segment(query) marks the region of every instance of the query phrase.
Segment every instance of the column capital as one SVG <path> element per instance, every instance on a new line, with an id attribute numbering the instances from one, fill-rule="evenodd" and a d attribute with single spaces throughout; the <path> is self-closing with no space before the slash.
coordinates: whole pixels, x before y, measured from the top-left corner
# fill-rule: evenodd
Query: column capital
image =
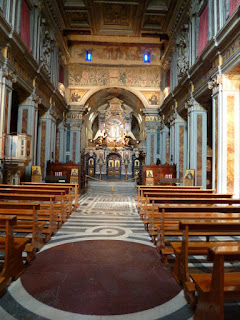
<path id="1" fill-rule="evenodd" d="M 2 71 L 2 77 L 9 81 L 13 83 L 16 83 L 17 81 L 17 74 L 13 71 L 9 70 L 9 68 L 3 68 Z"/>
<path id="2" fill-rule="evenodd" d="M 213 89 L 217 87 L 221 84 L 222 84 L 223 80 L 223 75 L 220 74 L 210 80 L 209 82 L 208 80 L 208 89 L 212 90 Z"/>

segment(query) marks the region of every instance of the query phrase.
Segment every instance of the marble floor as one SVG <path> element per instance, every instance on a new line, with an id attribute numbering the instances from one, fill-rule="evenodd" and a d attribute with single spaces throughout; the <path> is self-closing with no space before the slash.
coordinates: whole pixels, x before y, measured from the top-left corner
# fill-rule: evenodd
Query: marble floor
<path id="1" fill-rule="evenodd" d="M 49 319 L 54 320 L 155 320 L 161 319 L 168 320 L 183 320 L 192 319 L 193 312 L 183 296 L 182 288 L 176 283 L 171 274 L 171 267 L 165 267 L 162 263 L 158 254 L 143 226 L 136 209 L 136 189 L 133 182 L 123 182 L 116 184 L 105 182 L 90 182 L 87 192 L 79 199 L 80 205 L 58 232 L 44 247 L 38 254 L 37 257 L 27 269 L 20 279 L 12 283 L 5 295 L 0 300 L 0 319 L 9 320 L 30 320 L 34 319 L 41 320 Z M 200 262 L 193 260 L 194 267 L 208 268 Z M 231 314 L 239 314 L 235 304 Z"/>

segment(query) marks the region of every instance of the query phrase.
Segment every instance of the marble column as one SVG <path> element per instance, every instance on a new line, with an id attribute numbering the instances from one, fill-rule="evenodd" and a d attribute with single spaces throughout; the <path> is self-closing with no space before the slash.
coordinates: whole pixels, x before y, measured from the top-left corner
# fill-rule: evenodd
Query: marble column
<path id="1" fill-rule="evenodd" d="M 163 121 L 162 122 L 160 126 L 160 147 L 159 145 L 160 153 L 160 160 L 162 165 L 166 163 L 169 163 L 170 158 L 169 156 L 170 152 L 170 148 L 169 133 L 170 131 Z"/>
<path id="2" fill-rule="evenodd" d="M 240 197 L 240 180 L 239 176 L 240 170 L 240 165 L 239 161 L 240 153 L 240 146 L 239 142 L 240 136 L 240 130 L 239 126 L 240 120 L 239 105 L 240 91 L 239 93 L 240 75 L 219 75 L 207 84 L 212 91 L 212 104 L 213 122 L 212 126 L 213 144 L 213 186 L 217 191 L 219 193 L 234 193 L 235 197 Z"/>
<path id="3" fill-rule="evenodd" d="M 157 136 L 160 126 L 160 120 L 161 122 L 160 115 L 156 114 L 154 115 L 146 115 L 145 120 L 145 128 L 147 136 L 146 140 L 146 164 L 148 165 L 152 163 L 156 164 L 157 158 L 157 152 L 158 148 L 157 143 Z"/>
<path id="4" fill-rule="evenodd" d="M 82 119 L 82 114 L 80 113 L 69 113 L 67 116 L 67 120 L 68 134 L 69 138 L 67 140 L 67 150 L 69 153 L 69 160 L 70 160 L 76 163 L 80 163 L 81 161 L 81 139 Z"/>
<path id="5" fill-rule="evenodd" d="M 178 113 L 176 109 L 175 108 L 169 118 L 170 128 L 170 141 L 171 159 L 173 164 L 176 164 L 176 178 L 178 178 L 181 184 L 182 182 L 183 184 L 183 179 L 185 171 L 187 167 L 187 126 L 186 122 Z"/>
<path id="6" fill-rule="evenodd" d="M 4 133 L 10 133 L 11 108 L 12 102 L 12 97 L 13 83 L 17 82 L 17 77 L 15 73 L 11 71 L 7 68 L 0 68 L 0 137 L 2 137 Z"/>
<path id="7" fill-rule="evenodd" d="M 206 169 L 207 161 L 207 111 L 192 97 L 186 102 L 186 108 L 188 112 L 188 148 L 187 169 L 195 169 L 195 185 L 202 186 L 206 189 L 206 175 L 207 167 Z"/>
<path id="8" fill-rule="evenodd" d="M 65 119 L 63 119 L 63 121 L 58 125 L 59 137 L 59 162 L 66 162 L 66 145 L 67 137 L 66 139 L 67 133 L 67 129 L 65 121 Z"/>
<path id="9" fill-rule="evenodd" d="M 55 112 L 51 107 L 40 119 L 39 121 L 38 136 L 38 143 L 37 148 L 38 146 L 37 156 L 38 154 L 37 160 L 37 164 L 41 166 L 42 170 L 42 174 L 44 178 L 46 175 L 46 171 L 47 161 L 55 161 L 55 155 L 56 133 L 56 128 L 57 116 Z"/>
<path id="10" fill-rule="evenodd" d="M 25 178 L 26 180 L 30 180 L 31 174 L 31 167 L 32 165 L 36 165 L 36 154 L 37 134 L 38 112 L 38 104 L 42 103 L 41 102 L 41 100 L 34 92 L 32 95 L 27 98 L 24 102 L 19 105 L 18 111 L 18 115 L 17 132 L 21 133 L 25 133 L 31 136 L 32 136 L 31 153 L 31 161 L 25 170 Z"/>

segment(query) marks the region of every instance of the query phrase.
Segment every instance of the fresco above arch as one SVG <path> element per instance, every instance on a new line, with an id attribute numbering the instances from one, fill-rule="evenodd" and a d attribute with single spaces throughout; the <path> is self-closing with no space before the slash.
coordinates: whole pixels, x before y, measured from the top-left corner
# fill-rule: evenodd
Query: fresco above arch
<path id="1" fill-rule="evenodd" d="M 69 64 L 68 69 L 69 85 L 82 86 L 123 86 L 139 88 L 154 88 L 158 89 L 160 86 L 160 76 L 159 67 L 116 67 L 104 67 L 96 65 L 92 66 L 85 66 L 77 64 Z"/>
<path id="2" fill-rule="evenodd" d="M 70 89 L 70 102 L 80 102 L 83 97 L 85 94 L 85 93 L 89 91 L 90 90 L 74 89 Z"/>
<path id="3" fill-rule="evenodd" d="M 149 105 L 158 105 L 159 103 L 159 98 L 160 92 L 158 91 L 141 91 L 141 92 L 145 97 L 148 102 Z"/>
<path id="4" fill-rule="evenodd" d="M 144 53 L 147 49 L 150 53 L 151 57 L 150 65 L 160 65 L 160 47 L 154 47 L 150 48 L 145 46 L 121 46 L 117 45 L 107 46 L 102 45 L 96 46 L 98 45 L 91 45 L 92 55 L 92 62 L 100 64 L 113 64 L 124 65 L 128 64 L 135 65 L 145 65 L 143 58 Z M 85 54 L 86 50 L 89 50 L 89 45 L 80 44 L 73 44 L 70 50 L 71 58 L 71 63 L 85 63 Z"/>

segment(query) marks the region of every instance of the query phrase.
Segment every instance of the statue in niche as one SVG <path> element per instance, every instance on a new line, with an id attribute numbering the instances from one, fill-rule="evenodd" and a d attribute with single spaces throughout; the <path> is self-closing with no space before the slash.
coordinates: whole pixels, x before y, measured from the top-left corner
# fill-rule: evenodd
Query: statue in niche
<path id="1" fill-rule="evenodd" d="M 184 76 L 187 71 L 189 67 L 189 64 L 187 50 L 188 46 L 187 39 L 187 35 L 186 31 L 182 31 L 182 33 L 181 33 L 178 45 L 178 55 L 177 60 L 178 78 L 180 79 Z"/>

